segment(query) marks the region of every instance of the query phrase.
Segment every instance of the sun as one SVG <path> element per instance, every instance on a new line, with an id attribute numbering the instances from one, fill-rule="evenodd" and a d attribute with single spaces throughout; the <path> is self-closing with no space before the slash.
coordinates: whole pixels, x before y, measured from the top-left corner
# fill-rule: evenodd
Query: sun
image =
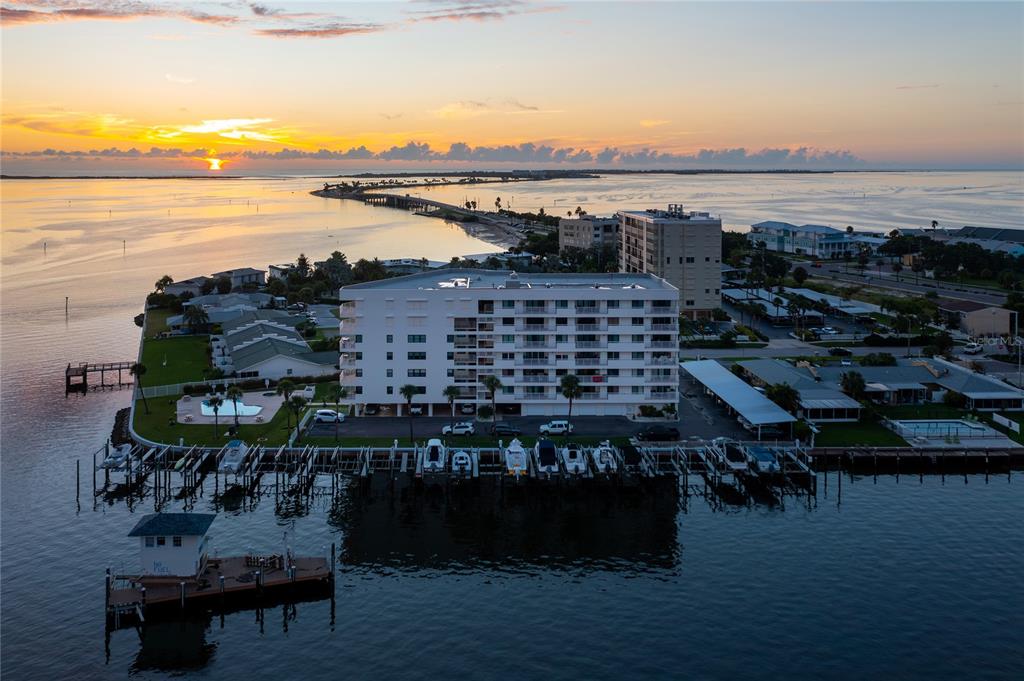
<path id="1" fill-rule="evenodd" d="M 208 171 L 218 171 L 222 170 L 224 163 L 223 159 L 208 157 L 203 159 L 205 161 L 209 164 Z"/>

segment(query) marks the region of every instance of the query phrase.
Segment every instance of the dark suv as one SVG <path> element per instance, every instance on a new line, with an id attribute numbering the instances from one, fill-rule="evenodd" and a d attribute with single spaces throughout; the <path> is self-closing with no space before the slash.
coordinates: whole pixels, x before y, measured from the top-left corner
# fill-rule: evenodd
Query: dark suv
<path id="1" fill-rule="evenodd" d="M 514 426 L 512 424 L 499 422 L 494 424 L 490 427 L 489 432 L 492 436 L 517 436 L 522 433 L 521 429 Z"/>
<path id="2" fill-rule="evenodd" d="M 829 354 L 832 356 L 841 357 L 850 357 L 853 353 L 849 350 L 842 347 L 834 347 L 829 350 Z"/>
<path id="3" fill-rule="evenodd" d="M 658 426 L 651 426 L 641 431 L 637 434 L 637 438 L 642 441 L 653 442 L 659 442 L 678 441 L 680 438 L 680 433 L 678 429 L 674 427 Z"/>

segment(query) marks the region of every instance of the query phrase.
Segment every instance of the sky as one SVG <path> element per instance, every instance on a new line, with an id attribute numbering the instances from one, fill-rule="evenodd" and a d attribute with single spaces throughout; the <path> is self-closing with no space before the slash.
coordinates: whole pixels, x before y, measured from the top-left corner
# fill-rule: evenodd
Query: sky
<path id="1" fill-rule="evenodd" d="M 1024 2 L 828 2 L 531 2 L 523 0 L 419 0 L 411 2 L 163 2 L 155 0 L 2 0 L 2 80 L 0 143 L 4 173 L 38 175 L 316 173 L 463 168 L 1014 169 L 1024 168 Z"/>

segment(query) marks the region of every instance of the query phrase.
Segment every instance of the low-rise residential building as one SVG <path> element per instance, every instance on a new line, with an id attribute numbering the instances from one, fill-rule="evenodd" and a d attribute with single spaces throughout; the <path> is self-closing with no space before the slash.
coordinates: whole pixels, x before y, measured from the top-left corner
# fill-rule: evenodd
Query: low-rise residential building
<path id="1" fill-rule="evenodd" d="M 749 242 L 756 248 L 763 244 L 766 251 L 781 252 L 830 259 L 842 258 L 845 253 L 875 252 L 885 242 L 885 238 L 879 234 L 852 233 L 823 225 L 808 224 L 799 226 L 779 221 L 764 221 L 752 225 L 747 237 Z"/>
<path id="2" fill-rule="evenodd" d="M 561 273 L 521 274 L 505 271 L 469 269 L 444 269 L 344 287 L 341 291 L 341 383 L 350 389 L 349 402 L 360 408 L 368 404 L 391 406 L 398 415 L 406 409 L 401 387 L 411 384 L 418 391 L 413 403 L 425 407 L 426 414 L 450 413 L 443 389 L 454 385 L 460 392 L 455 404 L 476 408 L 492 401 L 481 380 L 494 375 L 503 383 L 494 398 L 500 413 L 550 416 L 567 414 L 568 403 L 559 390 L 562 376 L 577 375 L 583 392 L 573 405 L 573 414 L 606 415 L 635 415 L 642 404 L 658 408 L 678 404 L 678 292 L 670 283 L 650 274 L 567 274 Z"/>
<path id="3" fill-rule="evenodd" d="M 600 217 L 583 215 L 577 218 L 561 218 L 558 225 L 559 249 L 576 248 L 585 250 L 593 248 L 599 249 L 609 245 L 617 251 L 620 245 L 620 220 L 616 217 Z"/>
<path id="4" fill-rule="evenodd" d="M 295 265 L 292 263 L 285 263 L 281 264 L 272 264 L 268 266 L 268 279 L 283 279 L 287 278 L 288 274 L 295 269 Z"/>
<path id="5" fill-rule="evenodd" d="M 204 276 L 199 276 L 169 284 L 165 287 L 163 293 L 171 295 L 180 296 L 186 293 L 196 296 L 201 295 L 203 286 L 212 279 Z"/>
<path id="6" fill-rule="evenodd" d="M 937 300 L 937 307 L 940 313 L 944 314 L 950 321 L 955 322 L 960 330 L 974 337 L 991 336 L 1007 336 L 1011 331 L 1012 316 L 1014 312 L 1003 307 L 974 301 L 944 298 Z"/>
<path id="7" fill-rule="evenodd" d="M 1018 229 L 1008 229 L 968 226 L 947 234 L 945 241 L 950 244 L 964 243 L 969 244 L 975 244 L 989 251 L 996 252 L 1003 252 L 1013 256 L 1024 256 L 1024 230 Z"/>
<path id="8" fill-rule="evenodd" d="M 647 273 L 663 279 L 678 290 L 681 314 L 691 319 L 708 318 L 721 302 L 721 247 L 722 237 L 721 220 L 704 212 L 686 211 L 679 204 L 670 204 L 667 210 L 622 211 L 617 214 L 620 221 L 620 270 L 626 273 Z"/>
<path id="9" fill-rule="evenodd" d="M 798 390 L 801 410 L 797 415 L 814 422 L 850 422 L 859 420 L 861 409 L 860 403 L 842 392 L 837 385 L 823 381 L 820 376 L 819 369 L 804 362 L 794 365 L 782 360 L 762 359 L 741 362 L 737 363 L 755 386 L 764 387 L 779 384 L 786 384 Z"/>
<path id="10" fill-rule="evenodd" d="M 266 282 L 266 272 L 250 267 L 244 267 L 215 273 L 210 276 L 214 279 L 226 278 L 231 281 L 232 290 L 248 285 L 263 286 Z"/>
<path id="11" fill-rule="evenodd" d="M 336 351 L 313 352 L 306 344 L 301 345 L 276 338 L 266 337 L 230 352 L 232 370 L 241 378 L 264 378 L 274 380 L 290 377 L 311 377 L 337 374 L 338 355 Z"/>
<path id="12" fill-rule="evenodd" d="M 393 259 L 385 259 L 380 261 L 381 266 L 390 273 L 395 274 L 409 274 L 417 272 L 445 267 L 448 263 L 443 261 L 439 261 L 429 260 L 425 258 L 397 258 Z"/>

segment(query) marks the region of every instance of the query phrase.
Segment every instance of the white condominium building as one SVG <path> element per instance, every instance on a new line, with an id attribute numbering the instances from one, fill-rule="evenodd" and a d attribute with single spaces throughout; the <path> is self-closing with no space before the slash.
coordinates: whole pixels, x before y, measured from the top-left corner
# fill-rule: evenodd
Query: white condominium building
<path id="1" fill-rule="evenodd" d="M 453 385 L 459 390 L 458 411 L 491 403 L 481 380 L 488 375 L 498 376 L 502 384 L 495 399 L 500 414 L 563 416 L 569 406 L 558 385 L 565 374 L 578 376 L 583 395 L 573 403 L 573 414 L 606 415 L 634 415 L 642 404 L 660 408 L 678 402 L 678 291 L 664 280 L 648 274 L 525 274 L 473 269 L 444 269 L 344 287 L 341 291 L 341 381 L 349 390 L 348 402 L 360 409 L 371 403 L 399 415 L 406 411 L 400 389 L 413 384 L 418 392 L 413 402 L 430 415 L 451 414 L 443 389 Z"/>
<path id="2" fill-rule="evenodd" d="M 668 210 L 622 211 L 618 213 L 621 225 L 620 270 L 627 273 L 650 273 L 662 278 L 679 290 L 681 314 L 692 319 L 708 317 L 714 309 L 720 307 L 721 255 L 721 220 L 703 212 L 684 211 L 681 205 L 669 204 Z"/>
<path id="3" fill-rule="evenodd" d="M 558 227 L 559 243 L 559 250 L 571 247 L 583 249 L 598 248 L 608 245 L 618 250 L 620 239 L 620 223 L 618 217 L 599 217 L 584 215 L 577 218 L 560 218 Z"/>

